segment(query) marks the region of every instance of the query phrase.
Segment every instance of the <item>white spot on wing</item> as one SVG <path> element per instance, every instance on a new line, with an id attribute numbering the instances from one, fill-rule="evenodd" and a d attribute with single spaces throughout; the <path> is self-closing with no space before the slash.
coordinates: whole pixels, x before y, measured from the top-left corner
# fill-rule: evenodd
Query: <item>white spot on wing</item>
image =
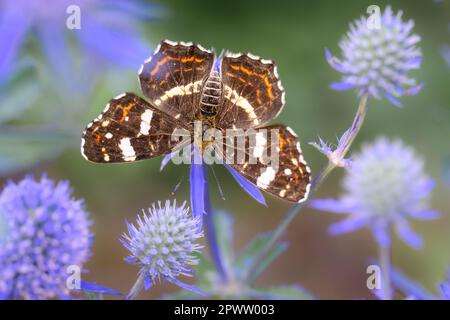
<path id="1" fill-rule="evenodd" d="M 140 130 L 140 134 L 144 135 L 148 135 L 150 130 L 150 126 L 153 115 L 153 111 L 148 109 L 143 113 L 142 113 L 141 117 Z"/>
<path id="2" fill-rule="evenodd" d="M 184 46 L 191 46 L 194 44 L 191 42 L 187 42 L 181 41 L 180 44 Z"/>
<path id="3" fill-rule="evenodd" d="M 83 137 L 81 140 L 81 148 L 80 148 L 82 156 L 87 160 L 89 160 L 87 156 L 85 155 L 84 150 L 85 140 Z"/>
<path id="4" fill-rule="evenodd" d="M 179 43 L 169 40 L 165 39 L 167 40 L 164 40 L 163 42 L 172 46 L 175 46 Z"/>
<path id="5" fill-rule="evenodd" d="M 164 94 L 154 101 L 154 103 L 158 106 L 163 102 L 175 96 L 181 96 L 200 92 L 200 89 L 203 82 L 204 81 L 200 80 L 193 83 L 190 83 L 184 86 L 178 86 L 171 89 L 164 93 Z"/>
<path id="6" fill-rule="evenodd" d="M 110 132 L 108 132 L 107 134 L 106 132 L 105 138 L 107 139 L 111 139 L 113 136 L 114 135 Z"/>
<path id="7" fill-rule="evenodd" d="M 255 134 L 255 146 L 253 150 L 253 156 L 254 158 L 258 158 L 262 157 L 264 150 L 266 146 L 267 142 L 266 138 L 264 136 L 264 132 L 260 131 Z"/>
<path id="8" fill-rule="evenodd" d="M 267 167 L 263 173 L 258 177 L 257 182 L 257 186 L 264 189 L 268 187 L 270 184 L 275 178 L 276 173 L 274 169 L 271 167 Z"/>
<path id="9" fill-rule="evenodd" d="M 151 56 L 146 60 L 145 61 L 146 63 L 151 61 L 151 60 L 153 56 L 153 55 L 157 54 L 160 50 L 161 46 L 161 44 L 159 43 L 154 52 L 152 56 Z"/>
<path id="10" fill-rule="evenodd" d="M 293 174 L 292 173 L 291 169 L 287 168 L 284 170 L 284 174 L 289 176 L 289 175 Z"/>
<path id="11" fill-rule="evenodd" d="M 247 53 L 247 56 L 252 59 L 254 60 L 258 60 L 261 58 L 258 56 L 254 55 L 250 53 Z"/>
<path id="12" fill-rule="evenodd" d="M 286 127 L 287 131 L 292 135 L 295 137 L 297 137 L 296 133 L 294 132 L 292 128 L 288 127 Z"/>
<path id="13" fill-rule="evenodd" d="M 243 53 L 238 53 L 226 52 L 225 57 L 233 58 L 237 58 L 243 55 L 241 54 Z"/>
<path id="14" fill-rule="evenodd" d="M 261 62 L 264 64 L 272 64 L 273 63 L 272 60 L 265 59 L 261 59 Z"/>
<path id="15" fill-rule="evenodd" d="M 277 79 L 279 78 L 278 69 L 277 71 L 277 66 L 274 66 L 274 74 Z"/>
<path id="16" fill-rule="evenodd" d="M 119 147 L 122 152 L 124 162 L 125 161 L 133 161 L 136 159 L 136 155 L 134 149 L 131 144 L 130 139 L 131 138 L 123 138 L 120 140 Z"/>
<path id="17" fill-rule="evenodd" d="M 120 94 L 113 98 L 115 100 L 117 100 L 125 96 L 126 94 L 127 93 L 124 93 Z"/>
<path id="18" fill-rule="evenodd" d="M 211 50 L 209 50 L 205 48 L 199 44 L 197 44 L 197 46 L 200 50 L 204 52 L 211 53 Z"/>
<path id="19" fill-rule="evenodd" d="M 306 189 L 304 197 L 297 202 L 300 203 L 301 203 L 307 200 L 309 195 L 310 191 L 311 184 L 309 182 L 308 185 L 307 184 Z"/>
<path id="20" fill-rule="evenodd" d="M 110 160 L 110 158 L 108 154 L 104 154 L 104 160 L 105 162 L 109 162 Z"/>
<path id="21" fill-rule="evenodd" d="M 248 101 L 248 100 L 239 95 L 236 91 L 231 89 L 229 86 L 225 86 L 225 98 L 227 98 L 233 104 L 243 109 L 248 115 L 250 119 L 253 119 L 255 124 L 258 124 L 259 122 L 256 115 L 254 111 L 254 109 Z"/>

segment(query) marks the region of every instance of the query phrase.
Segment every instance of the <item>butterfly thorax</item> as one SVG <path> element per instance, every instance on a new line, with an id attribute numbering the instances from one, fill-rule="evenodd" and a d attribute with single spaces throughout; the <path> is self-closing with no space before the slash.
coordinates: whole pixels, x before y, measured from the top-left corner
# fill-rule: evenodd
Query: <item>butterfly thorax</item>
<path id="1" fill-rule="evenodd" d="M 200 109 L 202 120 L 211 126 L 215 128 L 215 118 L 217 114 L 219 106 L 220 106 L 222 97 L 222 81 L 220 76 L 217 71 L 213 70 L 203 85 L 200 103 Z"/>

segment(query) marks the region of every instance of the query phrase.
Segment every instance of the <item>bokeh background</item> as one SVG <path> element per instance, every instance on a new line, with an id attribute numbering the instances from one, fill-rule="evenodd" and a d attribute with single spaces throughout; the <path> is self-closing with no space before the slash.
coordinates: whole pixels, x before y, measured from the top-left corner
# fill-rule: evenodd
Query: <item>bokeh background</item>
<path id="1" fill-rule="evenodd" d="M 425 237 L 424 249 L 416 251 L 395 239 L 393 246 L 393 265 L 435 293 L 450 261 L 450 70 L 441 49 L 450 43 L 450 1 L 255 1 L 197 1 L 168 0 L 151 2 L 152 17 L 139 22 L 138 36 L 148 45 L 148 56 L 161 39 L 195 41 L 219 51 L 223 48 L 236 52 L 249 52 L 275 61 L 286 93 L 286 106 L 276 122 L 291 126 L 299 135 L 303 143 L 303 153 L 315 174 L 325 162 L 325 158 L 306 143 L 321 137 L 332 142 L 350 125 L 358 103 L 354 92 L 335 92 L 328 88 L 329 83 L 339 79 L 339 74 L 330 68 L 325 59 L 324 47 L 339 55 L 338 42 L 347 30 L 349 22 L 365 14 L 368 5 L 376 4 L 383 8 L 389 4 L 396 10 L 402 9 L 406 18 L 415 20 L 414 32 L 420 35 L 424 62 L 414 76 L 426 84 L 420 94 L 402 99 L 403 108 L 398 108 L 386 101 L 369 100 L 369 112 L 364 126 L 353 147 L 354 152 L 366 141 L 372 141 L 376 136 L 398 137 L 414 147 L 426 159 L 426 170 L 437 182 L 431 205 L 443 213 L 437 221 L 413 223 L 413 228 Z M 134 221 L 136 215 L 155 201 L 174 198 L 170 193 L 182 177 L 182 184 L 175 196 L 178 201 L 189 200 L 188 167 L 169 164 L 163 172 L 159 171 L 160 159 L 120 165 L 95 165 L 84 160 L 79 151 L 80 136 L 84 126 L 102 110 L 110 98 L 125 91 L 141 94 L 136 75 L 141 63 L 125 68 L 111 64 L 90 69 L 77 69 L 82 74 L 89 74 L 89 90 L 70 89 L 61 85 L 61 79 L 48 68 L 40 50 L 39 38 L 30 33 L 18 57 L 31 62 L 21 71 L 11 71 L 11 78 L 0 98 L 0 185 L 10 179 L 19 179 L 28 171 L 38 175 L 46 171 L 52 179 L 70 179 L 76 196 L 85 199 L 93 221 L 94 242 L 86 276 L 88 280 L 127 292 L 136 279 L 137 268 L 122 261 L 127 252 L 118 239 L 125 230 L 125 220 Z M 258 280 L 258 285 L 300 284 L 320 299 L 375 298 L 366 288 L 366 269 L 369 259 L 377 254 L 375 244 L 369 232 L 363 231 L 337 237 L 328 236 L 327 227 L 339 217 L 306 208 L 290 226 L 285 238 L 289 243 L 289 248 Z M 235 246 L 238 251 L 258 233 L 273 229 L 291 205 L 266 194 L 268 207 L 261 206 L 240 189 L 230 175 L 222 167 L 216 166 L 216 171 L 227 200 L 222 200 L 210 172 L 210 183 L 213 206 L 227 211 L 235 217 Z M 337 197 L 341 191 L 339 183 L 343 173 L 337 169 L 318 192 L 317 196 Z M 169 284 L 162 284 L 143 294 L 141 298 L 154 298 L 179 289 Z M 91 54 L 80 48 L 74 58 Z M 119 41 L 115 44 L 125 50 L 127 45 Z M 75 31 L 65 30 L 71 42 L 70 33 Z"/>

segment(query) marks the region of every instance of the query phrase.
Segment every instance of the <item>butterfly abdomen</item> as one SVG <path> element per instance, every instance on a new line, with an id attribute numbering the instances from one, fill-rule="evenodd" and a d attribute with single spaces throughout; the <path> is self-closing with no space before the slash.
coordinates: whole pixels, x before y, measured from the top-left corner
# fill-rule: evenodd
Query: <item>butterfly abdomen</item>
<path id="1" fill-rule="evenodd" d="M 203 116 L 209 117 L 217 115 L 218 108 L 221 102 L 222 94 L 222 82 L 218 72 L 212 71 L 208 78 L 205 82 L 202 91 L 201 99 L 200 104 L 200 109 Z"/>

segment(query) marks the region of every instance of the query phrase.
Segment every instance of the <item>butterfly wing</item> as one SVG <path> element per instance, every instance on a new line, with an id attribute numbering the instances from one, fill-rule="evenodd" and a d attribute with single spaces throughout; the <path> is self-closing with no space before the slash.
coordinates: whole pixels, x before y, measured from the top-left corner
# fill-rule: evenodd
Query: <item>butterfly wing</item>
<path id="1" fill-rule="evenodd" d="M 223 140 L 224 146 L 216 147 L 219 150 L 224 150 L 225 156 L 223 156 L 224 161 L 241 174 L 242 176 L 261 189 L 280 198 L 293 202 L 301 202 L 307 198 L 310 186 L 310 170 L 307 164 L 303 158 L 299 140 L 295 133 L 288 127 L 281 125 L 272 125 L 261 128 L 247 130 L 243 135 L 238 135 L 236 130 L 228 130 Z M 235 136 L 230 138 L 230 134 Z"/>
<path id="2" fill-rule="evenodd" d="M 159 46 L 151 57 L 144 63 L 139 73 L 139 78 L 142 90 L 144 94 L 150 101 L 154 105 L 164 112 L 181 121 L 187 123 L 192 122 L 195 118 L 201 95 L 201 89 L 205 80 L 208 76 L 212 67 L 214 60 L 214 54 L 197 44 L 180 42 L 173 42 L 166 40 L 161 42 Z"/>
<path id="3" fill-rule="evenodd" d="M 126 93 L 115 98 L 110 101 L 101 115 L 90 123 L 83 133 L 81 143 L 81 151 L 84 157 L 89 161 L 101 163 L 130 162 L 162 155 L 182 146 L 180 140 L 188 142 L 188 139 L 183 139 L 182 132 L 189 138 L 189 132 L 177 121 L 153 106 L 143 99 L 131 93 Z M 180 130 L 176 133 L 179 139 L 173 139 L 172 135 L 175 130 Z"/>
<path id="4" fill-rule="evenodd" d="M 223 128 L 246 128 L 259 127 L 267 123 L 276 117 L 281 111 L 285 103 L 284 94 L 284 90 L 278 77 L 277 68 L 275 64 L 269 60 L 264 60 L 250 54 L 238 54 L 226 53 L 222 60 L 221 70 L 223 85 L 223 104 L 218 116 L 218 127 Z"/>

